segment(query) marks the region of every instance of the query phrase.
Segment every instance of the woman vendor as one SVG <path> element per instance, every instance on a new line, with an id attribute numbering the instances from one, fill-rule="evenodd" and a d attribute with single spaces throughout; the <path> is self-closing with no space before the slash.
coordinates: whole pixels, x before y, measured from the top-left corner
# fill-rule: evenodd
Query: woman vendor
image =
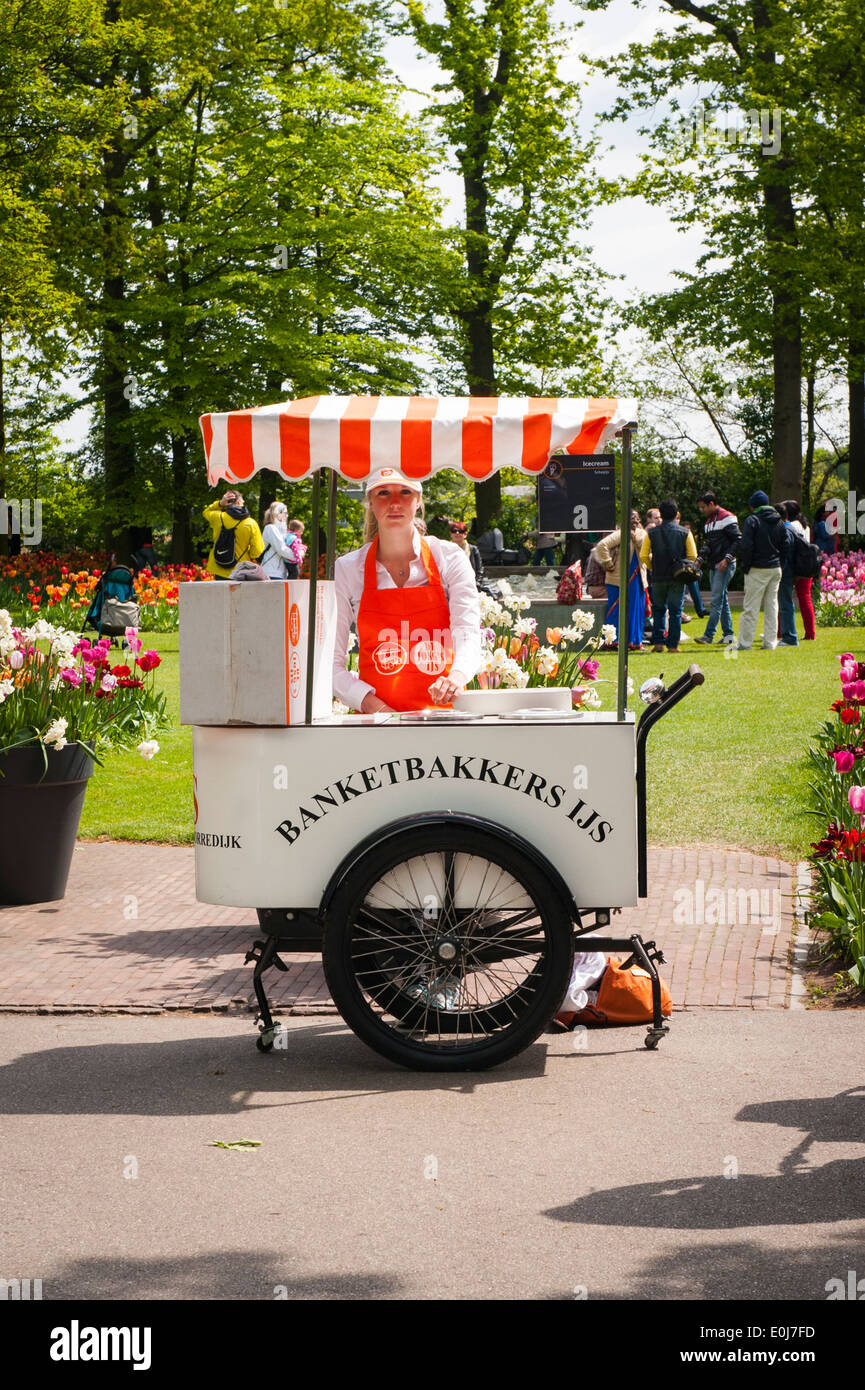
<path id="1" fill-rule="evenodd" d="M 481 657 L 480 608 L 474 573 L 468 557 L 459 545 L 420 534 L 417 523 L 423 516 L 422 485 L 390 467 L 371 474 L 365 491 L 364 546 L 335 561 L 337 620 L 333 685 L 334 695 L 352 709 L 365 713 L 421 710 L 434 705 L 447 706 L 477 672 Z M 356 622 L 359 645 L 359 674 L 346 670 L 345 659 L 352 620 Z"/>

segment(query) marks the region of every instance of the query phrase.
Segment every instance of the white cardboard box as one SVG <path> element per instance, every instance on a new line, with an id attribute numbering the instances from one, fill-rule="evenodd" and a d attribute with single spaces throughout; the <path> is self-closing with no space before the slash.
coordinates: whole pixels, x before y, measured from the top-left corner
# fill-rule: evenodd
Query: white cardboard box
<path id="1" fill-rule="evenodd" d="M 308 580 L 256 582 L 204 581 L 179 585 L 180 637 L 180 719 L 182 724 L 226 726 L 239 724 L 282 727 L 303 723 L 305 718 L 309 584 Z M 333 581 L 318 581 L 316 599 L 316 629 L 313 718 L 329 717 L 332 710 L 332 669 L 336 620 L 335 587 Z"/>

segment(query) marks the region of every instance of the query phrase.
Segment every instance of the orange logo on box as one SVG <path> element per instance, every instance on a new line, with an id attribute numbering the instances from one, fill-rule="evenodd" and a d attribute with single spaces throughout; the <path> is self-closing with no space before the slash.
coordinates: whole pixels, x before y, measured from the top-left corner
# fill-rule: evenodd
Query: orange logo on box
<path id="1" fill-rule="evenodd" d="M 301 665 L 300 658 L 297 652 L 292 652 L 289 659 L 289 686 L 290 696 L 292 699 L 296 698 L 299 692 L 301 680 Z"/>
<path id="2" fill-rule="evenodd" d="M 423 674 L 438 675 L 444 671 L 447 664 L 447 655 L 442 644 L 435 640 L 420 641 L 412 650 L 411 655 L 414 664 Z"/>
<path id="3" fill-rule="evenodd" d="M 380 643 L 373 653 L 373 663 L 381 675 L 393 675 L 404 668 L 408 660 L 408 650 L 398 642 L 391 640 Z"/>
<path id="4" fill-rule="evenodd" d="M 194 813 L 194 824 L 197 824 L 199 809 L 197 799 L 197 776 L 193 774 L 193 791 Z"/>
<path id="5" fill-rule="evenodd" d="M 293 646 L 297 646 L 300 635 L 300 615 L 298 605 L 295 603 L 291 605 L 289 616 L 289 635 L 290 641 Z"/>

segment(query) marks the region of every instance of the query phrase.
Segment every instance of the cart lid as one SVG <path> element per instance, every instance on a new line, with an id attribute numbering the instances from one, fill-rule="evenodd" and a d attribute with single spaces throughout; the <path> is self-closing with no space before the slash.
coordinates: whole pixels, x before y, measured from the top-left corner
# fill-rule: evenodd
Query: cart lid
<path id="1" fill-rule="evenodd" d="M 583 399 L 515 397 L 440 397 L 313 396 L 256 408 L 201 415 L 200 420 L 211 487 L 221 479 L 240 483 L 266 467 L 297 481 L 323 467 L 335 468 L 346 480 L 361 481 L 378 468 L 399 466 L 407 476 L 423 480 L 444 468 L 458 469 L 477 482 L 505 467 L 516 467 L 534 475 L 543 470 L 553 453 L 601 453 L 609 440 L 626 426 L 636 424 L 636 401 L 623 398 Z"/>

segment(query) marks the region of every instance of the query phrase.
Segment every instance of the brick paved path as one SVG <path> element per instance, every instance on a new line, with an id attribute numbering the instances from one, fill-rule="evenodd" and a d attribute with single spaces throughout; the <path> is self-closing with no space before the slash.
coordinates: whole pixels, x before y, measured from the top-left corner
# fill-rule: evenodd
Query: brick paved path
<path id="1" fill-rule="evenodd" d="M 0 911 L 0 1011 L 81 1011 L 246 1010 L 252 1000 L 252 966 L 243 966 L 243 956 L 254 938 L 257 922 L 254 911 L 196 903 L 192 848 L 144 844 L 82 841 L 77 846 L 65 901 Z M 646 939 L 656 938 L 668 960 L 664 970 L 677 1009 L 703 1006 L 788 1007 L 790 996 L 794 866 L 741 851 L 699 847 L 649 851 L 649 902 L 613 917 L 612 933 L 640 930 Z M 283 1014 L 332 1011 L 318 956 L 299 954 L 285 957 L 289 973 L 268 972 L 268 994 Z"/>

